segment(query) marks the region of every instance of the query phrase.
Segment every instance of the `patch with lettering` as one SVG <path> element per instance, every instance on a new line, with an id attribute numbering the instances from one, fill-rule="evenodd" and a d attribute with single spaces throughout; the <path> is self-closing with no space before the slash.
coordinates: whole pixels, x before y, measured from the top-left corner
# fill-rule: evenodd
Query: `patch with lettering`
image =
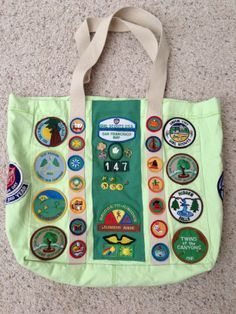
<path id="1" fill-rule="evenodd" d="M 224 174 L 222 171 L 222 173 L 218 181 L 218 182 L 217 186 L 219 195 L 222 201 L 223 201 L 224 195 Z"/>
<path id="2" fill-rule="evenodd" d="M 203 211 L 203 203 L 200 197 L 197 193 L 192 190 L 188 189 L 181 189 L 176 191 L 170 196 L 169 201 L 169 210 L 172 216 L 178 221 L 182 223 L 191 223 L 197 220 L 201 215 Z"/>
<path id="3" fill-rule="evenodd" d="M 187 227 L 185 228 L 179 229 L 174 235 L 172 242 L 172 244 L 173 250 L 178 259 L 180 259 L 182 262 L 191 264 L 196 263 L 200 261 L 206 256 L 208 249 L 208 242 L 206 238 L 202 232 L 194 228 Z"/>
<path id="4" fill-rule="evenodd" d="M 31 238 L 30 243 L 31 250 L 34 255 L 38 258 L 42 260 L 51 260 L 56 258 L 60 256 L 64 251 L 66 247 L 67 243 L 67 239 L 65 233 L 60 229 L 56 227 L 52 226 L 47 226 L 39 229 L 35 231 Z"/>
<path id="5" fill-rule="evenodd" d="M 55 147 L 59 145 L 66 139 L 67 135 L 67 128 L 64 122 L 60 119 L 56 117 L 48 117 L 43 119 L 38 122 L 35 128 L 35 134 L 36 138 L 40 144 L 41 144 L 48 147 Z"/>
<path id="6" fill-rule="evenodd" d="M 166 122 L 163 133 L 165 141 L 171 146 L 175 148 L 185 148 L 189 146 L 194 142 L 196 135 L 196 131 L 194 127 L 188 120 L 181 118 L 172 118 Z"/>

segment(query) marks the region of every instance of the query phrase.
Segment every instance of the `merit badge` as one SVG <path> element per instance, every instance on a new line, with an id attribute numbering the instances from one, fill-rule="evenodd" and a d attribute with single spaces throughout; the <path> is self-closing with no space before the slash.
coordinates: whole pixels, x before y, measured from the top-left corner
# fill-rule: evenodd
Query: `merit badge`
<path id="1" fill-rule="evenodd" d="M 70 224 L 70 230 L 72 233 L 73 234 L 78 236 L 83 234 L 86 230 L 86 224 L 84 220 L 82 219 L 77 218 L 77 219 L 72 220 Z"/>
<path id="2" fill-rule="evenodd" d="M 70 124 L 70 128 L 73 133 L 77 134 L 81 134 L 85 129 L 85 121 L 83 119 L 79 118 L 76 118 L 72 120 Z"/>
<path id="3" fill-rule="evenodd" d="M 194 141 L 196 136 L 196 132 L 194 127 L 188 120 L 181 118 L 172 118 L 166 122 L 164 129 L 164 137 L 166 142 L 171 146 L 175 148 L 185 148 L 191 145 Z"/>
<path id="4" fill-rule="evenodd" d="M 153 192 L 157 192 L 155 193 L 161 192 L 164 188 L 164 182 L 161 178 L 157 177 L 151 177 L 148 182 L 149 189 Z"/>
<path id="5" fill-rule="evenodd" d="M 163 243 L 157 243 L 157 244 L 153 246 L 152 251 L 152 255 L 154 259 L 161 262 L 167 260 L 169 256 L 169 249 L 167 245 Z"/>
<path id="6" fill-rule="evenodd" d="M 59 153 L 52 151 L 47 151 L 40 153 L 36 159 L 34 165 L 35 172 L 38 178 L 43 181 L 49 183 L 54 183 L 61 179 L 64 175 L 66 170 L 66 165 L 63 157 Z"/>
<path id="7" fill-rule="evenodd" d="M 66 247 L 67 243 L 67 239 L 65 233 L 60 229 L 56 227 L 52 226 L 47 226 L 37 230 L 32 236 L 31 238 L 30 245 L 32 252 L 37 258 L 44 260 L 51 260 L 56 258 L 60 256 L 64 251 Z"/>
<path id="8" fill-rule="evenodd" d="M 35 128 L 35 134 L 36 138 L 39 142 L 41 144 L 48 147 L 54 147 L 59 145 L 66 139 L 67 135 L 67 128 L 64 122 L 60 119 L 56 117 L 48 117 L 43 119 L 38 122 Z"/>
<path id="9" fill-rule="evenodd" d="M 70 178 L 69 183 L 69 187 L 72 189 L 70 190 L 77 191 L 82 191 L 85 187 L 85 180 L 80 176 L 72 176 L 74 177 Z"/>
<path id="10" fill-rule="evenodd" d="M 149 205 L 150 211 L 154 214 L 162 214 L 164 212 L 165 208 L 165 203 L 163 199 L 159 198 L 154 198 L 150 201 Z"/>
<path id="11" fill-rule="evenodd" d="M 195 221 L 201 216 L 203 209 L 203 203 L 199 195 L 195 192 L 189 189 L 181 189 L 176 191 L 170 196 L 169 203 L 169 210 L 172 216 L 178 221 L 182 223 L 190 223 Z"/>
<path id="12" fill-rule="evenodd" d="M 108 152 L 110 159 L 115 160 L 120 160 L 122 158 L 123 154 L 123 147 L 118 143 L 114 143 L 109 146 Z"/>
<path id="13" fill-rule="evenodd" d="M 117 250 L 115 246 L 111 245 L 104 245 L 103 248 L 102 252 L 102 256 L 117 256 Z"/>
<path id="14" fill-rule="evenodd" d="M 160 130 L 162 127 L 162 121 L 160 117 L 156 116 L 153 116 L 149 117 L 146 123 L 146 126 L 148 130 L 152 132 L 156 132 Z"/>
<path id="15" fill-rule="evenodd" d="M 85 254 L 87 249 L 86 246 L 85 242 L 84 242 L 81 240 L 77 240 L 73 242 L 70 247 L 70 255 L 74 258 L 82 258 Z"/>
<path id="16" fill-rule="evenodd" d="M 82 157 L 77 155 L 75 155 L 71 156 L 68 160 L 68 166 L 70 169 L 70 170 L 74 171 L 78 171 L 82 169 L 84 165 L 84 161 Z"/>
<path id="17" fill-rule="evenodd" d="M 224 175 L 223 172 L 219 179 L 217 187 L 218 187 L 218 191 L 219 195 L 223 202 L 224 194 Z"/>
<path id="18" fill-rule="evenodd" d="M 185 154 L 177 154 L 172 157 L 169 160 L 166 168 L 167 174 L 172 181 L 176 183 L 181 184 L 183 185 L 188 184 L 194 181 L 198 175 L 199 169 L 197 162 L 194 158 L 189 155 Z"/>
<path id="19" fill-rule="evenodd" d="M 153 172 L 158 172 L 162 170 L 163 162 L 159 157 L 152 157 L 148 159 L 147 164 L 148 169 Z"/>
<path id="20" fill-rule="evenodd" d="M 174 235 L 172 242 L 172 244 L 173 250 L 175 254 L 182 262 L 191 264 L 196 263 L 200 261 L 206 256 L 208 249 L 208 242 L 206 238 L 203 234 L 203 233 L 198 230 L 194 228 L 187 227 L 185 228 L 179 229 Z"/>
<path id="21" fill-rule="evenodd" d="M 21 169 L 14 163 L 10 163 L 9 166 L 8 175 L 7 190 L 7 194 L 8 196 L 12 195 L 18 191 L 21 186 L 23 181 L 23 177 Z"/>
<path id="22" fill-rule="evenodd" d="M 69 148 L 74 151 L 79 151 L 83 149 L 85 145 L 84 139 L 82 137 L 78 136 L 76 136 L 72 137 L 69 141 Z"/>
<path id="23" fill-rule="evenodd" d="M 57 220 L 63 216 L 64 215 L 67 208 L 67 203 L 66 198 L 62 193 L 57 190 L 51 189 L 41 191 L 33 200 L 32 208 L 33 212 L 37 218 L 43 221 L 51 222 Z"/>
<path id="24" fill-rule="evenodd" d="M 86 205 L 85 200 L 81 197 L 76 197 L 72 199 L 70 203 L 70 209 L 76 214 L 80 214 L 85 211 Z"/>
<path id="25" fill-rule="evenodd" d="M 161 220 L 157 220 L 153 222 L 150 229 L 151 229 L 151 231 L 154 237 L 158 238 L 162 238 L 163 237 L 167 234 L 168 230 L 168 228 L 165 222 Z"/>
<path id="26" fill-rule="evenodd" d="M 146 148 L 149 150 L 147 151 L 154 152 L 158 152 L 161 148 L 162 144 L 160 138 L 155 136 L 150 136 L 152 137 L 147 138 L 146 143 Z"/>

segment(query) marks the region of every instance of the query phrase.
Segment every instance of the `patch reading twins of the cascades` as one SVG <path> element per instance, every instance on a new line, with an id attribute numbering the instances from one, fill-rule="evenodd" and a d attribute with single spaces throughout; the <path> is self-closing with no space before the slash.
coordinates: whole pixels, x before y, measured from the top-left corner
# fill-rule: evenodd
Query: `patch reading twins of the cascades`
<path id="1" fill-rule="evenodd" d="M 141 156 L 140 133 L 140 100 L 124 100 L 105 101 L 93 101 L 92 106 L 92 121 L 93 129 L 92 133 L 93 143 L 93 168 L 92 185 L 93 205 L 94 223 L 93 228 L 94 244 L 93 259 L 131 261 L 145 261 L 145 254 L 143 230 L 143 215 L 141 181 Z"/>

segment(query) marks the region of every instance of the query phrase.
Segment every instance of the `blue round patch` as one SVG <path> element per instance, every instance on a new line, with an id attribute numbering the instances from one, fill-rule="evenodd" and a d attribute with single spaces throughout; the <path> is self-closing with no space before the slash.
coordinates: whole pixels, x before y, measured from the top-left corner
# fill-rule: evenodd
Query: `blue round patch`
<path id="1" fill-rule="evenodd" d="M 7 189 L 7 196 L 13 195 L 15 193 L 21 188 L 23 177 L 22 173 L 19 167 L 14 163 L 10 163 L 9 166 L 8 178 Z"/>
<path id="2" fill-rule="evenodd" d="M 83 158 L 77 155 L 75 155 L 71 156 L 68 160 L 68 166 L 70 169 L 70 170 L 74 171 L 78 171 L 82 169 L 84 165 L 84 161 Z"/>
<path id="3" fill-rule="evenodd" d="M 150 136 L 152 137 L 148 137 L 146 141 L 146 148 L 151 152 L 157 152 L 161 149 L 162 145 L 162 143 L 159 137 L 155 136 Z"/>
<path id="4" fill-rule="evenodd" d="M 168 259 L 169 255 L 169 249 L 167 245 L 163 243 L 157 243 L 157 244 L 153 246 L 152 251 L 152 255 L 154 259 L 161 262 L 162 261 L 166 261 L 164 260 Z"/>
<path id="5" fill-rule="evenodd" d="M 75 218 L 77 219 L 72 220 L 70 224 L 70 230 L 72 233 L 73 234 L 78 236 L 83 234 L 86 230 L 86 224 L 84 220 L 79 218 Z"/>
<path id="6" fill-rule="evenodd" d="M 222 173 L 218 181 L 218 182 L 217 186 L 219 195 L 223 202 L 224 194 L 224 174 L 222 171 Z"/>

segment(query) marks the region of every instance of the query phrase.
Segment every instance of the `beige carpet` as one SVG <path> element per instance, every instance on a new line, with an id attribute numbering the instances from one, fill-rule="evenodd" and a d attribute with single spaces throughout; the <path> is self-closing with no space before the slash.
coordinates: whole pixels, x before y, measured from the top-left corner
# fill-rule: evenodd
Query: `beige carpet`
<path id="1" fill-rule="evenodd" d="M 16 262 L 6 238 L 4 224 L 4 205 L 2 200 L 0 214 L 1 223 L 0 240 L 0 313 L 114 313 L 180 313 L 193 314 L 198 313 L 227 314 L 236 313 L 236 204 L 235 181 L 236 165 L 236 107 L 235 84 L 236 78 L 235 61 L 236 1 L 224 0 L 161 0 L 133 1 L 128 4 L 143 7 L 157 15 L 162 20 L 172 50 L 169 65 L 169 75 L 166 93 L 167 97 L 195 100 L 201 100 L 216 96 L 222 100 L 222 114 L 224 130 L 225 196 L 223 237 L 220 255 L 216 267 L 209 273 L 201 275 L 179 284 L 151 288 L 83 289 L 59 284 L 39 277 L 19 266 Z M 128 2 L 105 0 L 11 0 L 0 0 L 0 100 L 1 116 L 0 120 L 1 192 L 3 197 L 5 189 L 7 162 L 6 147 L 6 118 L 8 94 L 13 91 L 21 95 L 68 95 L 72 71 L 76 63 L 76 52 L 73 34 L 85 16 L 103 16 Z M 93 72 L 93 79 L 87 93 L 111 96 L 144 96 L 146 79 L 150 65 L 148 59 L 134 38 L 128 34 L 111 35 L 105 53 L 100 62 Z"/>

